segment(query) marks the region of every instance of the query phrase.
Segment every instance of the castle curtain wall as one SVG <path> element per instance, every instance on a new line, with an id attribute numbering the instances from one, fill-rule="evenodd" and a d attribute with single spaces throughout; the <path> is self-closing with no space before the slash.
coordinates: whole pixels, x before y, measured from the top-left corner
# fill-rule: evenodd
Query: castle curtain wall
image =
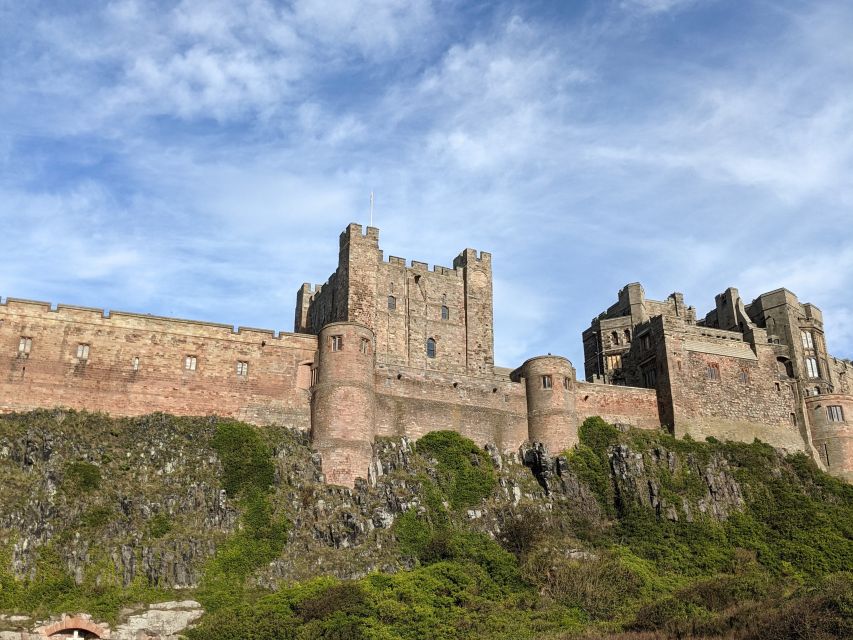
<path id="1" fill-rule="evenodd" d="M 579 382 L 576 385 L 576 403 L 577 419 L 580 424 L 588 417 L 599 416 L 611 423 L 630 425 L 642 429 L 656 430 L 660 428 L 661 420 L 659 415 L 657 393 L 651 389 Z"/>
<path id="2" fill-rule="evenodd" d="M 482 377 L 450 374 L 403 367 L 390 367 L 378 366 L 375 376 L 376 400 L 376 435 L 385 437 L 404 436 L 416 439 L 431 431 L 442 430 L 453 430 L 471 439 L 481 446 L 491 442 L 505 452 L 514 452 L 528 437 L 527 406 L 524 385 L 499 377 Z"/>
<path id="3" fill-rule="evenodd" d="M 106 316 L 103 310 L 61 306 L 52 311 L 49 304 L 9 299 L 0 309 L 0 411 L 25 411 L 37 408 L 64 407 L 122 415 L 137 415 L 160 411 L 181 415 L 216 415 L 232 417 L 258 424 L 279 424 L 307 430 L 309 426 L 310 365 L 317 347 L 317 337 L 241 328 L 237 332 L 230 326 L 115 312 Z M 21 338 L 30 340 L 29 353 L 19 353 Z M 85 358 L 77 358 L 82 345 L 86 347 Z M 238 371 L 238 362 L 245 363 L 245 372 Z"/>

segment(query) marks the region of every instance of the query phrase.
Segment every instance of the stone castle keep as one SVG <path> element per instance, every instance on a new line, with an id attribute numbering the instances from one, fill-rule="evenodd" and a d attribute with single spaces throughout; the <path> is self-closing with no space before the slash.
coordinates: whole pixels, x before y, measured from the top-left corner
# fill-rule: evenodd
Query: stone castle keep
<path id="1" fill-rule="evenodd" d="M 585 383 L 577 380 L 573 364 L 561 356 L 534 356 L 513 371 L 494 366 L 491 255 L 466 248 L 447 268 L 382 256 L 377 229 L 351 224 L 341 235 L 338 267 L 325 285 L 303 285 L 297 293 L 294 334 L 13 299 L 0 303 L 0 412 L 66 407 L 128 416 L 160 411 L 181 415 L 221 415 L 259 424 L 285 425 L 309 431 L 328 482 L 352 486 L 357 477 L 368 477 L 375 437 L 404 435 L 414 438 L 436 429 L 456 430 L 481 445 L 488 443 L 512 452 L 526 441 L 538 441 L 554 453 L 576 443 L 579 424 L 589 415 L 645 429 L 668 428 L 673 435 L 749 441 L 757 438 L 784 449 L 805 451 L 829 472 L 853 481 L 853 364 L 828 355 L 820 310 L 784 289 L 763 294 L 747 305 L 733 288 L 716 296 L 716 307 L 701 320 L 677 292 L 662 302 L 647 300 L 640 284 L 629 284 L 619 292 L 617 302 L 593 320 L 583 335 Z"/>

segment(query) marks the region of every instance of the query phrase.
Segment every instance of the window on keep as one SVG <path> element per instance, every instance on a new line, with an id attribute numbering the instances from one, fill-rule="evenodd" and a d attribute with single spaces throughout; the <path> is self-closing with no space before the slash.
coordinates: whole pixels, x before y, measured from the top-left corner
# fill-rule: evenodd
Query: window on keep
<path id="1" fill-rule="evenodd" d="M 192 371 L 197 371 L 197 357 L 192 355 L 187 355 L 185 358 L 185 370 Z"/>
<path id="2" fill-rule="evenodd" d="M 720 381 L 720 374 L 719 365 L 715 363 L 711 363 L 707 365 L 706 374 L 706 379 L 713 381 Z"/>
<path id="3" fill-rule="evenodd" d="M 395 310 L 396 308 L 396 298 L 393 296 L 389 295 L 387 299 L 387 305 L 389 310 Z"/>
<path id="4" fill-rule="evenodd" d="M 88 360 L 89 356 L 90 346 L 87 344 L 82 343 L 78 344 L 77 351 L 77 360 Z"/>
<path id="5" fill-rule="evenodd" d="M 135 371 L 139 371 L 140 365 L 140 358 L 137 356 L 132 358 L 132 370 Z"/>
<path id="6" fill-rule="evenodd" d="M 843 408 L 839 405 L 833 405 L 827 407 L 827 414 L 829 421 L 836 422 L 844 422 Z"/>
<path id="7" fill-rule="evenodd" d="M 341 351 L 343 342 L 343 336 L 339 335 L 334 335 L 330 337 L 330 346 L 332 351 Z"/>
<path id="8" fill-rule="evenodd" d="M 543 375 L 542 378 L 542 388 L 545 389 L 551 389 L 552 387 L 552 377 L 549 375 Z"/>
<path id="9" fill-rule="evenodd" d="M 426 353 L 427 357 L 432 358 L 436 358 L 436 342 L 433 338 L 429 338 L 426 342 Z"/>
<path id="10" fill-rule="evenodd" d="M 26 357 L 30 354 L 32 347 L 32 340 L 30 337 L 26 337 L 22 336 L 20 339 L 18 349 L 18 354 L 21 356 Z"/>
<path id="11" fill-rule="evenodd" d="M 370 340 L 366 338 L 361 338 L 360 343 L 360 349 L 361 353 L 365 354 L 369 353 L 369 350 Z"/>
<path id="12" fill-rule="evenodd" d="M 445 321 L 449 320 L 449 309 L 446 305 L 442 305 L 441 310 L 441 318 L 444 322 Z"/>
<path id="13" fill-rule="evenodd" d="M 241 377 L 247 377 L 248 373 L 249 365 L 247 361 L 237 361 L 236 366 L 236 374 Z"/>
<path id="14" fill-rule="evenodd" d="M 819 372 L 816 358 L 812 357 L 807 357 L 805 360 L 806 364 L 807 372 L 809 378 L 819 378 Z"/>

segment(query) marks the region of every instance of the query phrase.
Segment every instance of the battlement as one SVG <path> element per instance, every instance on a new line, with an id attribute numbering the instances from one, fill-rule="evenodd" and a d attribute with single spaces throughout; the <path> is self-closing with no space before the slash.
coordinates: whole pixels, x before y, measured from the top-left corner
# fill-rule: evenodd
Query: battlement
<path id="1" fill-rule="evenodd" d="M 344 231 L 340 235 L 340 247 L 342 248 L 351 243 L 361 242 L 365 242 L 378 248 L 379 240 L 379 229 L 371 226 L 364 227 L 360 224 L 356 223 L 350 223 Z"/>
<path id="2" fill-rule="evenodd" d="M 476 249 L 466 248 L 453 261 L 453 267 L 457 268 L 480 263 L 481 265 L 491 267 L 491 254 L 487 252 L 483 251 L 478 252 Z"/>
<path id="3" fill-rule="evenodd" d="M 140 313 L 46 302 L 9 297 L 5 299 L 0 299 L 0 315 L 5 310 L 8 315 L 17 315 L 31 317 L 46 317 L 52 320 L 64 322 L 90 324 L 108 324 L 112 321 L 119 322 L 123 327 L 141 323 L 147 326 L 156 327 L 160 330 L 176 333 L 189 327 L 209 332 L 211 337 L 222 337 L 226 335 L 250 337 L 254 336 L 276 340 L 295 338 L 306 338 L 303 334 L 249 327 Z"/>
<path id="4" fill-rule="evenodd" d="M 397 266 L 416 271 L 433 273 L 437 275 L 456 277 L 462 277 L 462 268 L 450 268 L 438 265 L 432 265 L 431 269 L 429 264 L 421 261 L 413 260 L 409 261 L 405 258 L 396 256 L 389 256 L 382 264 Z"/>

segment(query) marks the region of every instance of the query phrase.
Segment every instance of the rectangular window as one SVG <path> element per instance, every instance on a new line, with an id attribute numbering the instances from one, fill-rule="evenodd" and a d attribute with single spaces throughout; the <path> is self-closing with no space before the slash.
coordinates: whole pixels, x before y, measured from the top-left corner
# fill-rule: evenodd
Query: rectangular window
<path id="1" fill-rule="evenodd" d="M 708 380 L 715 381 L 720 381 L 720 372 L 718 364 L 712 363 L 707 366 L 706 372 L 706 376 Z"/>
<path id="2" fill-rule="evenodd" d="M 656 370 L 654 365 L 645 368 L 642 373 L 643 383 L 646 388 L 654 388 L 656 385 Z"/>
<path id="3" fill-rule="evenodd" d="M 794 413 L 790 413 L 790 416 L 791 424 L 794 426 L 798 425 L 797 424 L 796 414 Z"/>
<path id="4" fill-rule="evenodd" d="M 550 375 L 543 375 L 542 378 L 542 388 L 545 389 L 551 389 L 552 387 L 552 379 Z"/>
<path id="5" fill-rule="evenodd" d="M 342 335 L 335 335 L 330 337 L 331 343 L 331 351 L 342 351 Z"/>
<path id="6" fill-rule="evenodd" d="M 318 371 L 316 368 L 312 368 L 311 373 L 311 386 L 316 385 L 318 377 Z"/>
<path id="7" fill-rule="evenodd" d="M 807 331 L 802 331 L 802 339 L 803 347 L 807 349 L 814 349 L 813 336 L 811 332 Z"/>
<path id="8" fill-rule="evenodd" d="M 393 296 L 388 296 L 387 303 L 389 311 L 390 310 L 395 310 L 396 308 L 396 298 Z"/>
<path id="9" fill-rule="evenodd" d="M 612 370 L 621 369 L 622 365 L 622 356 L 618 354 L 616 355 L 610 355 L 606 357 L 607 363 L 607 369 Z"/>
<path id="10" fill-rule="evenodd" d="M 238 361 L 236 364 L 236 372 L 238 376 L 242 377 L 246 377 L 248 374 L 248 370 L 249 366 L 248 362 L 244 361 Z"/>
<path id="11" fill-rule="evenodd" d="M 197 356 L 187 355 L 185 358 L 185 370 L 191 371 L 195 371 L 197 368 Z"/>
<path id="12" fill-rule="evenodd" d="M 361 353 L 365 354 L 369 353 L 369 345 L 370 343 L 369 339 L 365 338 L 361 338 L 360 347 Z"/>
<path id="13" fill-rule="evenodd" d="M 739 374 L 739 382 L 742 384 L 748 384 L 749 380 L 749 372 L 746 370 L 741 370 Z"/>
<path id="14" fill-rule="evenodd" d="M 836 422 L 844 422 L 843 408 L 839 405 L 827 406 L 827 414 L 829 421 Z"/>
<path id="15" fill-rule="evenodd" d="M 649 334 L 646 334 L 641 337 L 641 346 L 643 350 L 647 350 L 651 349 L 651 338 Z"/>
<path id="16" fill-rule="evenodd" d="M 134 371 L 138 371 L 140 366 L 140 358 L 135 356 L 132 360 L 132 370 Z"/>
<path id="17" fill-rule="evenodd" d="M 776 382 L 775 385 L 775 390 L 777 393 L 781 393 L 781 387 L 780 383 Z"/>
<path id="18" fill-rule="evenodd" d="M 808 357 L 806 360 L 806 366 L 809 379 L 810 378 L 819 378 L 819 372 L 816 358 L 812 357 Z"/>
<path id="19" fill-rule="evenodd" d="M 88 360 L 90 347 L 88 344 L 84 344 L 80 343 L 82 344 L 78 344 L 77 351 L 77 358 L 80 360 Z"/>
<path id="20" fill-rule="evenodd" d="M 32 339 L 28 337 L 21 337 L 19 343 L 18 354 L 25 357 L 29 355 L 31 351 L 32 345 Z"/>
<path id="21" fill-rule="evenodd" d="M 569 390 L 570 388 L 570 380 L 568 377 L 564 377 L 563 379 L 563 383 L 564 389 Z"/>

